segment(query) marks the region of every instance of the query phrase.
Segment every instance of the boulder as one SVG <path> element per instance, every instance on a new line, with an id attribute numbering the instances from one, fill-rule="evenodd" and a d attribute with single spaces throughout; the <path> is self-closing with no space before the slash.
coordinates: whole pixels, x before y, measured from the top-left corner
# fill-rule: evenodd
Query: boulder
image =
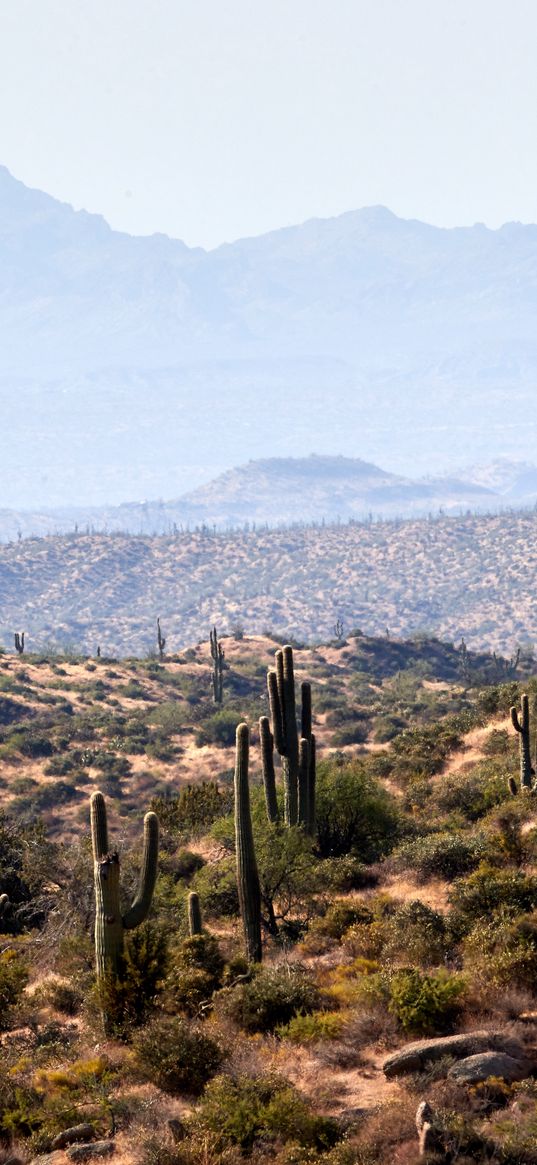
<path id="1" fill-rule="evenodd" d="M 457 1082 L 469 1085 L 483 1082 L 492 1077 L 498 1077 L 509 1083 L 525 1079 L 531 1071 L 531 1066 L 527 1060 L 514 1058 L 506 1053 L 491 1051 L 469 1056 L 460 1060 L 449 1069 L 448 1077 Z"/>
<path id="2" fill-rule="evenodd" d="M 447 1056 L 459 1060 L 482 1052 L 493 1051 L 505 1052 L 515 1059 L 524 1059 L 523 1050 L 518 1042 L 500 1033 L 482 1030 L 451 1036 L 420 1040 L 407 1045 L 391 1055 L 385 1061 L 383 1067 L 385 1077 L 390 1078 L 399 1075 L 423 1070 L 428 1063 Z"/>
<path id="3" fill-rule="evenodd" d="M 115 1143 L 112 1141 L 101 1140 L 88 1144 L 81 1144 L 72 1146 L 66 1150 L 68 1157 L 73 1161 L 84 1161 L 93 1158 L 105 1156 L 112 1154 L 115 1150 Z"/>
<path id="4" fill-rule="evenodd" d="M 54 1138 L 51 1146 L 53 1150 L 62 1149 L 71 1144 L 78 1142 L 88 1142 L 94 1137 L 94 1130 L 92 1124 L 84 1123 L 65 1129 Z"/>

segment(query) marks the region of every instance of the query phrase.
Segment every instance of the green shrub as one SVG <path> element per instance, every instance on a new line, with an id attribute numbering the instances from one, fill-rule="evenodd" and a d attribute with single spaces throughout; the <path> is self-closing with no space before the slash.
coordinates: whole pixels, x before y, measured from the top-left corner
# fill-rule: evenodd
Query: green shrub
<path id="1" fill-rule="evenodd" d="M 365 904 L 344 900 L 336 900 L 331 904 L 323 917 L 315 921 L 311 929 L 332 938 L 340 940 L 347 929 L 357 923 L 370 923 L 373 919 L 373 914 Z"/>
<path id="2" fill-rule="evenodd" d="M 169 830 L 173 834 L 185 839 L 206 834 L 216 819 L 228 815 L 233 807 L 233 793 L 231 789 L 220 789 L 216 782 L 203 782 L 183 788 L 178 796 L 153 798 L 150 806 L 157 814 L 162 827 Z"/>
<path id="3" fill-rule="evenodd" d="M 505 764 L 499 765 L 495 762 L 488 761 L 475 766 L 470 773 L 463 772 L 447 775 L 435 786 L 433 800 L 440 813 L 459 813 L 471 822 L 477 821 L 495 806 L 509 799 L 510 795 L 507 783 Z"/>
<path id="4" fill-rule="evenodd" d="M 517 870 L 496 869 L 488 865 L 483 865 L 466 878 L 457 880 L 450 891 L 449 900 L 455 914 L 456 920 L 463 930 L 469 930 L 478 919 L 491 917 L 502 909 L 513 914 L 529 913 L 537 908 L 537 876 L 525 874 Z"/>
<path id="5" fill-rule="evenodd" d="M 197 871 L 192 881 L 192 887 L 199 895 L 204 915 L 215 918 L 226 917 L 236 917 L 239 913 L 239 905 L 236 878 L 235 858 L 225 858 L 217 863 L 206 865 Z"/>
<path id="6" fill-rule="evenodd" d="M 136 1032 L 133 1041 L 136 1063 L 144 1076 L 162 1090 L 174 1094 L 188 1093 L 195 1095 L 201 1093 L 206 1083 L 218 1070 L 224 1060 L 224 1052 L 220 1045 L 199 1028 L 179 1017 L 158 1016 Z"/>
<path id="7" fill-rule="evenodd" d="M 321 1001 L 319 992 L 314 982 L 300 966 L 294 964 L 289 966 L 260 968 L 249 982 L 239 985 L 233 989 L 227 1001 L 226 1011 L 236 1023 L 247 1032 L 268 1032 L 289 1021 L 295 1014 L 312 1012 L 320 1006 Z"/>
<path id="8" fill-rule="evenodd" d="M 383 928 L 382 958 L 392 960 L 403 957 L 421 965 L 431 966 L 442 962 L 448 946 L 445 921 L 443 915 L 419 900 L 412 900 L 399 907 L 384 921 Z"/>
<path id="9" fill-rule="evenodd" d="M 390 851 L 400 831 L 400 816 L 394 800 L 367 771 L 360 761 L 353 760 L 342 765 L 326 761 L 320 765 L 317 780 L 317 840 L 321 857 L 332 857 L 355 853 L 362 861 L 371 862 Z"/>
<path id="10" fill-rule="evenodd" d="M 164 980 L 168 963 L 167 935 L 147 922 L 136 929 L 127 932 L 124 952 L 117 976 L 101 985 L 99 991 L 100 1001 L 118 1035 L 126 1034 L 131 1027 L 143 1023 L 147 1015 L 155 1005 L 156 999 Z"/>
<path id="11" fill-rule="evenodd" d="M 397 1019 L 405 1031 L 424 1036 L 438 1034 L 450 1030 L 460 1011 L 465 984 L 463 980 L 442 970 L 432 974 L 425 974 L 414 968 L 406 968 L 395 972 L 391 977 L 389 988 L 389 1010 Z"/>
<path id="12" fill-rule="evenodd" d="M 431 834 L 405 842 L 391 857 L 397 869 L 411 869 L 423 880 L 436 877 L 452 879 L 475 869 L 479 864 L 486 850 L 486 843 L 482 837 L 467 836 L 459 832 L 443 832 Z"/>
<path id="13" fill-rule="evenodd" d="M 237 1146 L 247 1155 L 257 1143 L 292 1142 L 301 1147 L 319 1151 L 326 1150 L 342 1136 L 335 1122 L 327 1118 L 314 1115 L 298 1092 L 287 1080 L 265 1075 L 254 1078 L 246 1076 L 218 1076 L 208 1084 L 201 1102 L 188 1122 L 191 1132 L 216 1137 L 215 1150 L 221 1153 L 229 1146 Z"/>
<path id="14" fill-rule="evenodd" d="M 209 744 L 214 744 L 226 747 L 232 746 L 235 742 L 237 723 L 237 713 L 227 709 L 220 709 L 205 721 L 196 734 L 195 743 L 199 747 Z"/>
<path id="15" fill-rule="evenodd" d="M 11 1022 L 13 1010 L 21 1000 L 26 985 L 28 981 L 28 968 L 26 962 L 15 950 L 9 948 L 0 952 L 0 1030 L 8 1030 Z"/>
<path id="16" fill-rule="evenodd" d="M 174 1005 L 193 1015 L 197 1013 L 202 1003 L 206 1003 L 221 985 L 224 971 L 224 962 L 215 936 L 202 934 L 189 937 L 182 943 L 173 960 L 167 981 L 168 990 Z"/>
<path id="17" fill-rule="evenodd" d="M 203 868 L 206 863 L 203 857 L 199 854 L 184 848 L 176 853 L 173 859 L 173 869 L 174 875 L 177 880 L 182 880 L 189 882 L 197 871 Z"/>
<path id="18" fill-rule="evenodd" d="M 341 1034 L 344 1024 L 343 1016 L 339 1012 L 319 1011 L 310 1014 L 301 1014 L 294 1016 L 287 1024 L 276 1027 L 276 1035 L 280 1038 L 284 1038 L 293 1043 L 299 1044 L 325 1040 L 337 1039 Z"/>

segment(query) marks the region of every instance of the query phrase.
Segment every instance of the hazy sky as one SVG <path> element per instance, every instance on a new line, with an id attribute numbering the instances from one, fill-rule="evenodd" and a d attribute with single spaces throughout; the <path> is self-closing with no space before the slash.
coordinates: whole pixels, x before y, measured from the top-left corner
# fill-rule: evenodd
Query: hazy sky
<path id="1" fill-rule="evenodd" d="M 537 220 L 537 0 L 0 0 L 0 160 L 19 178 L 73 204 L 103 214 L 113 226 L 135 233 L 163 232 L 206 246 L 303 220 L 381 202 L 400 214 L 444 225 Z"/>

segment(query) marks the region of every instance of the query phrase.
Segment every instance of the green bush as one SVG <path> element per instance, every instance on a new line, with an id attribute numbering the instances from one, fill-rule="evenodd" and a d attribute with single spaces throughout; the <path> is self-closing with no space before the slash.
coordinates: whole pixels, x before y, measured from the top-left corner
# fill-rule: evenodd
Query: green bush
<path id="1" fill-rule="evenodd" d="M 179 1017 L 158 1016 L 136 1032 L 133 1041 L 136 1063 L 144 1076 L 162 1090 L 174 1094 L 186 1093 L 196 1095 L 200 1094 L 208 1080 L 217 1072 L 224 1059 L 224 1052 L 220 1045 L 199 1028 Z"/>
<path id="2" fill-rule="evenodd" d="M 448 943 L 445 921 L 443 915 L 419 900 L 412 900 L 399 907 L 384 922 L 383 931 L 382 955 L 384 959 L 392 960 L 403 957 L 421 965 L 429 966 L 441 963 L 445 956 Z"/>
<path id="3" fill-rule="evenodd" d="M 483 865 L 466 878 L 457 880 L 452 887 L 449 898 L 458 925 L 464 930 L 470 929 L 475 922 L 483 918 L 487 919 L 502 910 L 515 914 L 529 913 L 537 908 L 537 876 L 525 874 L 518 870 L 502 869 L 498 870 L 488 865 Z"/>
<path id="4" fill-rule="evenodd" d="M 118 1035 L 126 1035 L 131 1027 L 141 1024 L 155 1005 L 158 993 L 163 984 L 168 964 L 167 936 L 148 922 L 127 933 L 125 947 L 117 976 L 100 985 L 99 992 L 100 1001 Z"/>
<path id="5" fill-rule="evenodd" d="M 175 835 L 185 839 L 205 835 L 215 820 L 229 814 L 233 806 L 233 793 L 231 789 L 220 790 L 216 782 L 202 782 L 198 784 L 183 788 L 178 796 L 153 798 L 150 806 L 157 814 L 162 827 Z"/>
<path id="6" fill-rule="evenodd" d="M 229 1146 L 237 1146 L 248 1155 L 257 1143 L 264 1145 L 274 1142 L 295 1143 L 302 1148 L 323 1151 L 334 1145 L 341 1135 L 335 1122 L 327 1118 L 314 1115 L 296 1089 L 287 1080 L 264 1075 L 254 1078 L 243 1076 L 218 1076 L 208 1084 L 201 1102 L 188 1123 L 190 1131 L 195 1134 L 210 1134 L 216 1138 L 215 1150 L 221 1153 Z"/>
<path id="7" fill-rule="evenodd" d="M 293 1017 L 287 1024 L 279 1026 L 276 1030 L 276 1035 L 280 1038 L 284 1038 L 293 1043 L 299 1044 L 327 1040 L 336 1039 L 340 1036 L 344 1026 L 344 1021 L 341 1013 L 328 1011 L 318 1011 L 311 1014 L 300 1014 Z"/>
<path id="8" fill-rule="evenodd" d="M 198 870 L 192 881 L 192 887 L 199 895 L 204 915 L 215 918 L 226 917 L 236 917 L 239 913 L 239 904 L 237 888 L 235 858 L 225 858 L 217 863 L 209 864 Z"/>
<path id="9" fill-rule="evenodd" d="M 427 975 L 414 968 L 406 968 L 395 972 L 391 977 L 389 988 L 389 1010 L 397 1019 L 404 1030 L 422 1036 L 433 1035 L 449 1031 L 460 1012 L 465 985 L 461 979 L 442 971 Z"/>
<path id="10" fill-rule="evenodd" d="M 199 854 L 183 848 L 176 853 L 173 859 L 173 872 L 176 879 L 189 882 L 197 871 L 203 868 L 206 863 L 203 857 Z"/>
<path id="11" fill-rule="evenodd" d="M 8 1030 L 12 1019 L 12 1012 L 23 996 L 24 989 L 28 981 L 28 968 L 26 962 L 15 950 L 8 948 L 0 953 L 0 1030 Z"/>
<path id="12" fill-rule="evenodd" d="M 391 850 L 400 832 L 400 815 L 394 800 L 367 771 L 360 761 L 353 760 L 343 764 L 326 761 L 320 765 L 317 780 L 317 841 L 321 857 L 331 857 L 354 853 L 363 861 L 372 862 Z"/>
<path id="13" fill-rule="evenodd" d="M 246 1032 L 270 1032 L 280 1025 L 288 1023 L 293 1016 L 299 1013 L 309 1013 L 320 1007 L 321 1001 L 319 992 L 313 980 L 300 966 L 294 964 L 289 966 L 260 968 L 249 982 L 239 985 L 232 990 L 227 1001 L 226 1010 L 233 1020 Z"/>
<path id="14" fill-rule="evenodd" d="M 396 868 L 403 870 L 409 869 L 415 872 L 421 880 L 438 877 L 450 880 L 473 870 L 478 866 L 486 850 L 486 844 L 483 838 L 467 836 L 459 832 L 432 833 L 406 842 L 391 856 Z"/>
<path id="15" fill-rule="evenodd" d="M 509 799 L 510 795 L 507 783 L 505 763 L 499 766 L 496 762 L 487 761 L 475 766 L 470 773 L 461 772 L 445 776 L 436 786 L 432 798 L 440 813 L 461 813 L 469 822 L 476 822 L 495 806 Z"/>
<path id="16" fill-rule="evenodd" d="M 236 712 L 226 709 L 220 709 L 205 721 L 196 734 L 195 743 L 199 747 L 209 744 L 214 744 L 226 747 L 234 745 L 238 718 Z"/>
<path id="17" fill-rule="evenodd" d="M 365 904 L 344 900 L 336 900 L 330 905 L 322 918 L 315 920 L 311 928 L 319 933 L 335 939 L 340 940 L 347 929 L 357 923 L 370 923 L 373 919 L 373 914 Z"/>
<path id="18" fill-rule="evenodd" d="M 182 943 L 173 960 L 167 981 L 168 990 L 174 1005 L 193 1015 L 197 1013 L 202 1003 L 206 1003 L 221 985 L 224 971 L 224 962 L 215 936 L 202 934 L 189 937 Z"/>

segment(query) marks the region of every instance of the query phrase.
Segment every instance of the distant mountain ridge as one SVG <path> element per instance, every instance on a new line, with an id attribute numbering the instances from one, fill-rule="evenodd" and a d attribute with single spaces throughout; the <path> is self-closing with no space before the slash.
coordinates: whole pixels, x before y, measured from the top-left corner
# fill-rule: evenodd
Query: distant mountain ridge
<path id="1" fill-rule="evenodd" d="M 367 208 L 237 241 L 207 252 L 162 235 L 137 238 L 112 230 L 100 216 L 74 209 L 39 191 L 29 190 L 0 166 L 0 424 L 6 439 L 0 472 L 2 504 L 11 509 L 118 504 L 127 496 L 177 497 L 234 465 L 267 457 L 304 457 L 313 449 L 390 464 L 400 476 L 459 475 L 463 466 L 503 456 L 530 461 L 537 436 L 533 405 L 537 380 L 537 226 L 512 223 L 493 231 L 479 225 L 448 230 L 397 217 L 383 207 Z"/>
<path id="2" fill-rule="evenodd" d="M 537 498 L 537 469 L 509 463 L 472 470 L 476 475 L 498 481 L 499 488 L 493 489 L 477 480 L 446 477 L 413 480 L 390 472 L 360 459 L 312 455 L 307 458 L 268 458 L 248 462 L 171 501 L 130 502 L 116 507 L 73 508 L 36 512 L 0 510 L 0 541 L 13 541 L 21 537 L 71 533 L 76 529 L 94 532 L 157 535 L 206 526 L 222 530 L 253 525 L 275 527 L 296 524 L 389 518 L 409 519 L 438 513 L 497 512 L 507 508 L 534 504 Z"/>

